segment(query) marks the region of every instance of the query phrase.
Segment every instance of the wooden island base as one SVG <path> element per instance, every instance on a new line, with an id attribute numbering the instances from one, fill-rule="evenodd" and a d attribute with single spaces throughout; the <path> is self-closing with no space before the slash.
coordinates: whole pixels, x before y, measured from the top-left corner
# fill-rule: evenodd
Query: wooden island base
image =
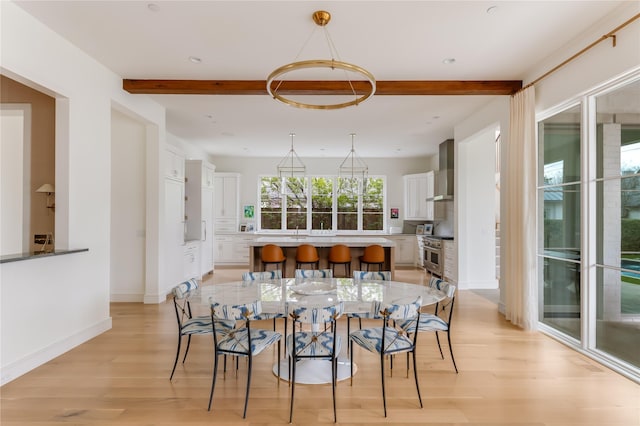
<path id="1" fill-rule="evenodd" d="M 325 237 L 302 236 L 298 237 L 261 237 L 250 243 L 250 263 L 249 267 L 251 271 L 262 271 L 261 253 L 262 247 L 268 244 L 275 244 L 282 248 L 286 258 L 286 265 L 283 277 L 294 277 L 296 266 L 296 253 L 298 245 L 310 244 L 316 247 L 319 257 L 319 269 L 329 269 L 328 254 L 331 247 L 340 244 L 350 247 L 352 260 L 351 265 L 351 271 L 360 270 L 359 258 L 363 253 L 365 247 L 376 244 L 382 246 L 385 251 L 385 262 L 383 270 L 391 271 L 392 280 L 395 273 L 395 242 L 381 237 Z M 335 277 L 345 276 L 344 265 L 335 265 Z M 377 266 L 372 266 L 370 270 L 377 270 Z M 269 265 L 269 269 L 274 269 L 273 265 Z M 362 265 L 365 270 L 367 265 Z M 304 268 L 308 269 L 308 265 Z"/>

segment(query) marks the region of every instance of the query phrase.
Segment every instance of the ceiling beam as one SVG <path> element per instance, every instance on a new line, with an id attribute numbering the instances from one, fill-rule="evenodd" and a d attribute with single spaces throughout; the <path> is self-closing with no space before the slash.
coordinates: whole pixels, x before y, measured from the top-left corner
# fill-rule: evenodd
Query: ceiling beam
<path id="1" fill-rule="evenodd" d="M 262 80 L 155 80 L 123 79 L 123 89 L 132 94 L 182 94 L 205 95 L 267 95 L 266 81 Z M 511 95 L 523 87 L 521 80 L 473 81 L 377 81 L 375 95 Z M 365 81 L 284 81 L 276 91 L 282 95 L 353 95 L 351 86 L 358 95 L 369 91 L 370 87 L 369 83 Z M 272 88 L 278 83 L 274 81 Z"/>

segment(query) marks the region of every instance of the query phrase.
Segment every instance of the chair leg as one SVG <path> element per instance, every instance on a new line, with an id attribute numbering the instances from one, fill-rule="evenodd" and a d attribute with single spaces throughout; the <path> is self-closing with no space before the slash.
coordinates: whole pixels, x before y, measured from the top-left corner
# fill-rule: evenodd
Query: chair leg
<path id="1" fill-rule="evenodd" d="M 176 357 L 174 363 L 170 377 L 170 381 L 171 381 L 175 371 L 179 357 L 181 346 L 182 335 L 180 333 L 178 336 L 178 341 Z"/>
<path id="2" fill-rule="evenodd" d="M 336 400 L 336 387 L 337 365 L 337 357 L 333 353 L 332 360 L 332 393 L 333 403 L 334 419 L 334 423 L 337 423 Z"/>
<path id="3" fill-rule="evenodd" d="M 353 383 L 353 363 L 354 365 L 353 358 L 353 343 L 351 343 L 351 350 L 349 351 L 350 367 L 350 384 L 352 387 Z M 348 335 L 348 339 L 350 340 L 350 338 Z"/>
<path id="4" fill-rule="evenodd" d="M 188 352 L 190 347 L 190 343 L 192 335 L 190 334 L 189 334 L 186 348 L 182 363 L 184 363 L 186 360 Z"/>
<path id="5" fill-rule="evenodd" d="M 208 407 L 208 411 L 210 411 L 211 410 L 212 400 L 214 392 L 218 367 L 218 356 L 216 353 L 214 356 L 214 365 L 212 383 Z"/>
<path id="6" fill-rule="evenodd" d="M 290 374 L 291 395 L 290 400 L 290 416 L 289 423 L 292 423 L 293 409 L 294 401 L 295 385 L 296 363 L 296 359 L 294 356 L 292 361 L 290 356 L 289 358 L 291 363 Z"/>
<path id="7" fill-rule="evenodd" d="M 385 377 L 384 368 L 384 354 L 382 351 L 381 354 L 380 362 L 381 368 L 381 375 L 382 393 L 383 401 L 384 415 L 385 419 L 387 416 L 386 401 L 385 388 L 385 384 L 384 375 Z"/>
<path id="8" fill-rule="evenodd" d="M 347 314 L 347 351 L 349 355 L 351 352 L 352 347 L 350 336 L 350 319 L 351 319 Z"/>
<path id="9" fill-rule="evenodd" d="M 249 354 L 248 359 L 248 367 L 247 380 L 247 384 L 245 400 L 243 415 L 243 418 L 246 418 L 246 415 L 248 404 L 249 395 L 251 379 L 252 371 L 252 358 L 251 354 Z"/>
<path id="10" fill-rule="evenodd" d="M 448 329 L 447 331 L 447 335 L 450 352 L 452 360 L 456 373 L 458 373 L 458 371 L 453 354 L 453 352 L 451 344 L 450 333 Z"/>
<path id="11" fill-rule="evenodd" d="M 423 408 L 423 403 L 422 403 L 420 391 L 419 386 L 418 375 L 416 365 L 416 360 L 415 347 L 412 353 L 414 370 L 414 374 L 417 392 L 420 404 L 420 407 Z"/>
<path id="12" fill-rule="evenodd" d="M 440 350 L 441 358 L 442 359 L 444 359 L 444 356 L 442 350 L 438 332 L 436 331 L 435 333 L 439 350 Z"/>

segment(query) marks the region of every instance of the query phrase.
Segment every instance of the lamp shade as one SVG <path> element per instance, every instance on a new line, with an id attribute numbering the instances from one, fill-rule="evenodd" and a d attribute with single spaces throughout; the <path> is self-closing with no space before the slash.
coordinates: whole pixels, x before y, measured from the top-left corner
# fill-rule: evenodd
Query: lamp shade
<path id="1" fill-rule="evenodd" d="M 41 185 L 36 191 L 36 192 L 41 193 L 55 193 L 55 188 L 53 184 L 46 183 L 46 184 Z"/>

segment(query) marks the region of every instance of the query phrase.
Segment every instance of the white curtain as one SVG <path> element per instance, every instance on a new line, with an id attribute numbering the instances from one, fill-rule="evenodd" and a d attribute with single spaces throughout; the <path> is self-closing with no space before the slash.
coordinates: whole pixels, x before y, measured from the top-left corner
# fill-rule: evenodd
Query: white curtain
<path id="1" fill-rule="evenodd" d="M 501 239 L 504 245 L 502 269 L 504 282 L 502 287 L 505 292 L 505 313 L 508 320 L 526 330 L 536 330 L 538 320 L 538 305 L 536 271 L 536 159 L 535 126 L 535 92 L 533 85 L 515 94 L 510 101 L 510 132 L 507 144 L 503 147 L 506 160 L 503 164 L 501 197 L 506 206 L 503 210 Z"/>

